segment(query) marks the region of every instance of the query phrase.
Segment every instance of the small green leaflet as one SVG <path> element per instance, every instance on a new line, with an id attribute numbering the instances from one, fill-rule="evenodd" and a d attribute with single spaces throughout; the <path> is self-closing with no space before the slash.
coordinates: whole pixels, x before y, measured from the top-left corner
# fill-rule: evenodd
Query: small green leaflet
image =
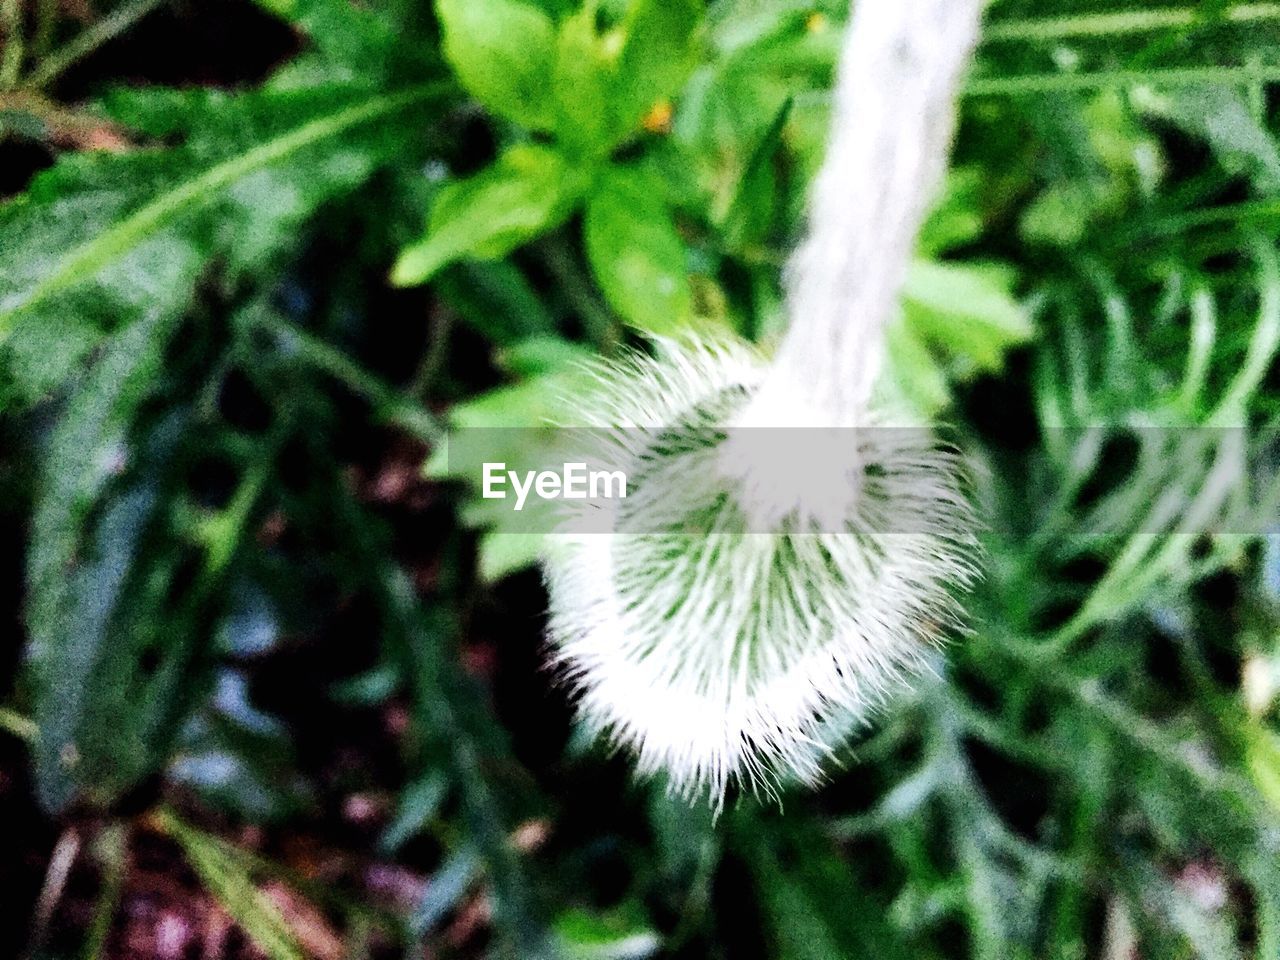
<path id="1" fill-rule="evenodd" d="M 446 185 L 435 198 L 427 237 L 403 251 L 393 270 L 392 282 L 403 286 L 416 285 L 431 279 L 441 268 L 460 258 L 495 259 L 566 220 L 588 185 L 588 175 L 552 148 L 523 144 L 509 148 L 496 163 L 475 177 Z"/>

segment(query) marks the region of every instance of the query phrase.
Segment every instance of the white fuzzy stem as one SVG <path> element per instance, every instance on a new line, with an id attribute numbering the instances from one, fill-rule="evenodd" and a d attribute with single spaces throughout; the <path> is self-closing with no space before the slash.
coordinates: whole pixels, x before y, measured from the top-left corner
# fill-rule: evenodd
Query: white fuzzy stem
<path id="1" fill-rule="evenodd" d="M 863 418 L 881 362 L 886 324 L 893 317 L 917 234 L 945 168 L 954 127 L 958 89 L 977 37 L 984 0 L 859 0 L 847 31 L 838 73 L 828 151 L 810 198 L 809 233 L 792 258 L 788 279 L 789 328 L 761 389 L 739 423 L 746 426 L 857 425 Z"/>

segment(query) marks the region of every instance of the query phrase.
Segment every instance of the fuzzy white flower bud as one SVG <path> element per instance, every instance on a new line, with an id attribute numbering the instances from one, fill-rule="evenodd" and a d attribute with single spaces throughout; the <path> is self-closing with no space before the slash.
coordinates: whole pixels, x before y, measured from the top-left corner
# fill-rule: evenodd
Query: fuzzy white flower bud
<path id="1" fill-rule="evenodd" d="M 871 393 L 883 352 L 883 330 L 892 316 L 921 219 L 942 172 L 953 128 L 956 90 L 976 36 L 981 0 L 860 0 L 851 23 L 838 78 L 831 144 L 812 196 L 809 235 L 797 251 L 788 284 L 791 325 L 772 365 L 741 344 L 663 344 L 658 358 L 638 357 L 601 369 L 599 394 L 584 403 L 595 425 L 607 428 L 602 463 L 627 463 L 634 492 L 615 509 L 613 533 L 568 533 L 556 538 L 545 568 L 551 601 L 549 632 L 556 662 L 576 691 L 580 717 L 592 730 L 635 752 L 641 773 L 665 772 L 681 794 L 708 793 L 718 804 L 731 781 L 773 789 L 788 778 L 815 783 L 829 754 L 903 679 L 923 669 L 925 653 L 961 624 L 955 594 L 974 578 L 972 523 L 955 456 L 941 449 L 925 431 L 881 429 Z"/>

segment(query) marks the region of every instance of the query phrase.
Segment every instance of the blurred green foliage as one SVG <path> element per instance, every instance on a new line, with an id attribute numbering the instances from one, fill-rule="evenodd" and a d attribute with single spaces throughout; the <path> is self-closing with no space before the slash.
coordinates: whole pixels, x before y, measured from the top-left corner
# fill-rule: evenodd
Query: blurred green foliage
<path id="1" fill-rule="evenodd" d="M 531 425 L 571 413 L 580 361 L 656 334 L 717 328 L 769 343 L 781 333 L 781 266 L 802 227 L 806 186 L 821 158 L 833 64 L 846 9 L 840 2 L 647 0 L 258 0 L 301 39 L 266 79 L 230 90 L 100 82 L 86 104 L 58 101 L 65 72 L 159 6 L 125 1 L 85 28 L 5 2 L 0 128 L 9 143 L 74 144 L 0 209 L 0 491 L 26 535 L 22 651 L 0 727 L 30 741 L 38 798 L 50 817 L 93 813 L 137 826 L 137 797 L 169 802 L 145 821 L 180 846 L 201 882 L 270 958 L 307 955 L 260 881 L 282 877 L 336 917 L 353 957 L 376 932 L 408 957 L 423 940 L 450 956 L 442 925 L 479 889 L 491 904 L 492 937 L 473 952 L 519 957 L 1280 958 L 1280 489 L 1274 479 L 1280 335 L 1280 168 L 1274 81 L 1280 78 L 1280 4 L 1133 7 L 1080 0 L 996 0 L 970 81 L 952 171 L 919 243 L 881 387 L 886 401 L 946 422 L 979 464 L 976 494 L 985 521 L 986 580 L 973 599 L 973 630 L 857 741 L 827 789 L 774 806 L 745 796 L 718 821 L 665 798 L 661 784 L 626 785 L 625 761 L 557 733 L 548 678 L 530 669 L 522 700 L 467 664 L 478 605 L 499 603 L 511 623 L 538 614 L 536 595 L 493 601 L 536 557 L 537 539 L 508 533 L 433 458 L 429 525 L 410 528 L 353 477 L 409 436 L 414 470 L 448 425 Z M 359 651 L 340 681 L 309 693 L 334 714 L 408 704 L 391 809 L 372 857 L 417 863 L 432 874 L 413 910 L 397 914 L 366 893 L 308 882 L 193 825 L 199 811 L 280 829 L 321 819 L 330 794 L 302 771 L 301 731 L 259 702 L 261 661 L 336 633 Z M 99 922 L 84 934 L 91 954 L 106 944 L 120 883 L 105 869 Z M 1260 453 L 1253 498 L 1219 478 L 1240 475 L 1244 443 Z M 553 842 L 533 852 L 511 839 L 527 823 L 547 822 Z M 554 746 L 554 759 L 529 759 L 529 727 Z"/>

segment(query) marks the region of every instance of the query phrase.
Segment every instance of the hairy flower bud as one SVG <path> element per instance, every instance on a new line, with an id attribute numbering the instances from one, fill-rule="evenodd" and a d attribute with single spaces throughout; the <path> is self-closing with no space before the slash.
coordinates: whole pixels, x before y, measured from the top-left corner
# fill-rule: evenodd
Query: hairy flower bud
<path id="1" fill-rule="evenodd" d="M 946 162 L 958 85 L 976 37 L 981 0 L 868 0 L 857 4 L 841 60 L 830 147 L 811 199 L 809 232 L 793 259 L 787 296 L 791 325 L 771 364 L 743 345 L 667 344 L 658 359 L 639 357 L 601 369 L 599 395 L 587 404 L 609 436 L 601 459 L 627 463 L 635 493 L 614 515 L 614 533 L 564 533 L 545 565 L 551 600 L 550 635 L 558 664 L 576 689 L 580 716 L 590 728 L 635 751 L 642 773 L 665 771 L 678 793 L 708 793 L 718 804 L 732 781 L 773 788 L 788 778 L 814 783 L 834 745 L 901 681 L 923 667 L 925 652 L 960 622 L 954 595 L 974 577 L 972 523 L 954 454 L 941 450 L 925 430 L 880 430 L 872 389 L 917 231 Z M 801 433 L 760 440 L 777 430 L 836 430 L 827 444 Z"/>

